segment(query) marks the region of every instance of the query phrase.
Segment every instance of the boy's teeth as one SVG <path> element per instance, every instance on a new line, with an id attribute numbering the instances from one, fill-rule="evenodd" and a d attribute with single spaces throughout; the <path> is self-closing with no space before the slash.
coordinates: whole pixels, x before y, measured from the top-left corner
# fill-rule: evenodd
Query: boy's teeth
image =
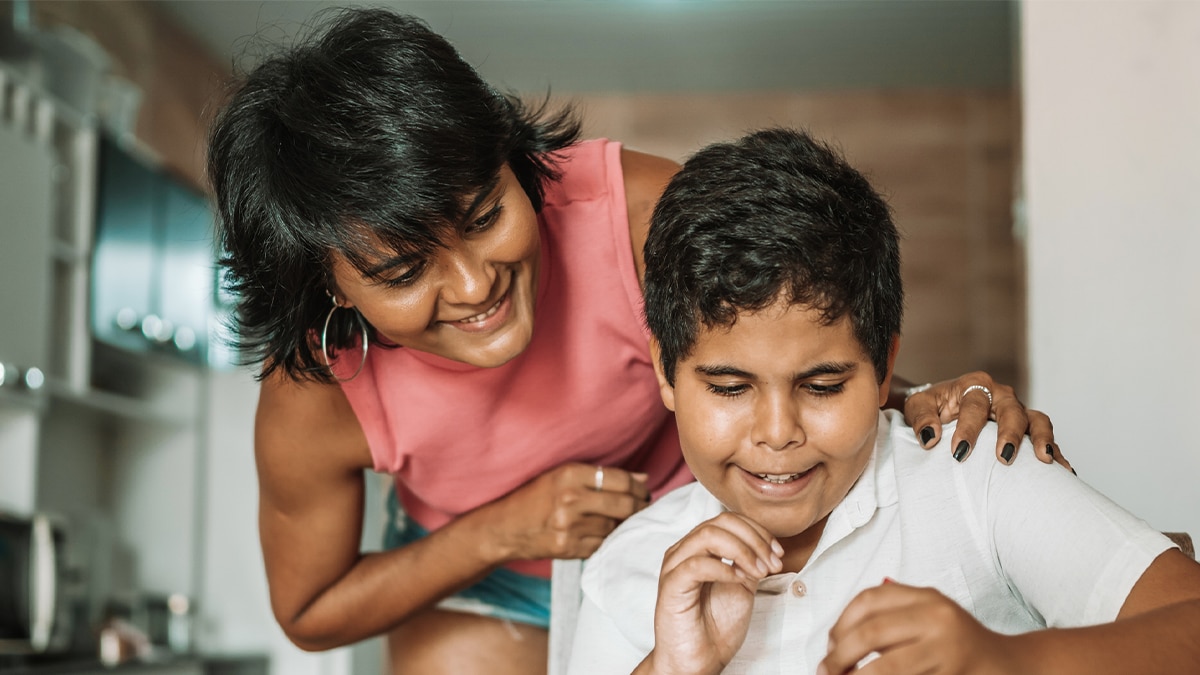
<path id="1" fill-rule="evenodd" d="M 782 484 L 793 481 L 802 475 L 802 471 L 801 473 L 783 474 L 768 474 L 762 473 L 754 474 L 759 478 L 772 483 Z"/>

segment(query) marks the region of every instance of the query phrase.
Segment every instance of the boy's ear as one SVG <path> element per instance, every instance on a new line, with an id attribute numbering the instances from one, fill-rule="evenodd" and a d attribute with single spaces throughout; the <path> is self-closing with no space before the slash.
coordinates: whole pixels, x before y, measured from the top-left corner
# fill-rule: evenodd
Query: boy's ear
<path id="1" fill-rule="evenodd" d="M 885 407 L 891 388 L 890 381 L 893 375 L 895 363 L 899 348 L 900 338 L 898 334 L 892 337 L 891 343 L 888 354 L 887 367 L 887 371 L 882 379 L 879 391 L 879 405 L 881 408 Z"/>
<path id="2" fill-rule="evenodd" d="M 655 373 L 660 389 L 660 395 L 666 408 L 675 412 L 674 389 L 667 380 L 664 373 L 661 361 L 661 350 L 660 345 L 656 338 L 651 337 L 650 344 L 651 356 Z"/>

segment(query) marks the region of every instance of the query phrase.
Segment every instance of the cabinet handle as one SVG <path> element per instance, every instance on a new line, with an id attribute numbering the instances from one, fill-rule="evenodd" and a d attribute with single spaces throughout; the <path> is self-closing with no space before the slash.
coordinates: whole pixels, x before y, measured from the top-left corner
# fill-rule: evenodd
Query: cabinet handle
<path id="1" fill-rule="evenodd" d="M 54 628 L 57 587 L 57 554 L 50 521 L 44 516 L 35 516 L 33 523 L 32 536 L 33 541 L 31 566 L 34 574 L 33 582 L 34 594 L 30 624 L 30 643 L 34 650 L 40 652 L 45 650 L 49 645 Z"/>
<path id="2" fill-rule="evenodd" d="M 14 364 L 8 363 L 0 363 L 0 387 L 24 388 L 30 391 L 40 390 L 45 384 L 45 375 L 39 367 L 30 367 L 24 370 L 23 375 L 21 368 Z"/>

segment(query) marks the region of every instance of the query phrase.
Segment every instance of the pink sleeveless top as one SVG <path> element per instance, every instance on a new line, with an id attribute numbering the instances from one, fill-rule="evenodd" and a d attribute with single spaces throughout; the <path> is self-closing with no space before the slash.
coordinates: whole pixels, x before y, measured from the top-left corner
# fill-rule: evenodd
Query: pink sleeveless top
<path id="1" fill-rule="evenodd" d="M 547 185 L 545 204 L 538 218 L 541 240 L 541 269 L 532 340 L 526 351 L 500 368 L 479 368 L 412 349 L 371 349 L 365 368 L 357 378 L 341 385 L 368 439 L 376 470 L 394 475 L 398 499 L 410 516 L 428 530 L 439 528 L 460 514 L 501 497 L 560 464 L 581 462 L 647 472 L 654 497 L 693 479 L 681 457 L 673 415 L 662 405 L 648 350 L 649 335 L 642 318 L 642 300 L 632 254 L 619 143 L 596 139 L 566 149 L 561 182 Z M 549 577 L 550 561 L 518 561 L 508 566 L 520 572 Z M 356 359 L 342 359 L 337 370 L 342 377 L 352 374 Z"/>

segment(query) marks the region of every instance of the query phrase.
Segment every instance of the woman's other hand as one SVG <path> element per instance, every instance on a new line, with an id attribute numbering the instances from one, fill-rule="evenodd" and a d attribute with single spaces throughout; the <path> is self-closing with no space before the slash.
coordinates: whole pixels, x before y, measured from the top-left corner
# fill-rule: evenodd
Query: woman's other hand
<path id="1" fill-rule="evenodd" d="M 490 512 L 489 519 L 493 524 L 489 529 L 497 534 L 500 551 L 496 557 L 504 561 L 554 558 L 573 559 L 589 557 L 620 522 L 649 505 L 649 495 L 645 474 L 633 473 L 617 468 L 574 463 L 555 468 L 480 510 Z"/>
<path id="2" fill-rule="evenodd" d="M 988 373 L 977 371 L 956 378 L 936 383 L 924 390 L 908 396 L 903 405 L 904 419 L 915 431 L 923 448 L 933 447 L 941 437 L 942 424 L 958 419 L 951 445 L 958 460 L 963 461 L 974 446 L 983 427 L 989 419 L 996 420 L 998 428 L 995 451 L 997 458 L 1005 464 L 1011 464 L 1024 435 L 1029 435 L 1038 459 L 1044 463 L 1057 462 L 1070 470 L 1070 464 L 1058 449 L 1049 417 L 1040 411 L 1028 409 L 1017 397 L 1012 387 L 995 382 Z"/>

